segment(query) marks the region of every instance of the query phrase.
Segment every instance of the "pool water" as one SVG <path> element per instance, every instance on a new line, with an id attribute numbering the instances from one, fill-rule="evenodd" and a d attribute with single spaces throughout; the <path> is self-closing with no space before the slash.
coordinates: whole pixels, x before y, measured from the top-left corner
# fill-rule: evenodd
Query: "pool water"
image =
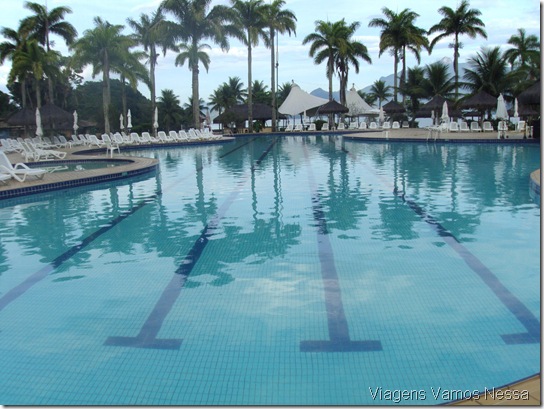
<path id="1" fill-rule="evenodd" d="M 437 404 L 496 387 L 540 372 L 540 209 L 529 193 L 529 174 L 541 164 L 539 146 L 515 144 L 461 144 L 348 142 L 337 136 L 301 136 L 297 137 L 243 137 L 229 144 L 136 151 L 129 154 L 160 158 L 160 173 L 149 178 L 37 196 L 31 202 L 0 201 L 0 395 L 3 405 L 312 405 Z"/>

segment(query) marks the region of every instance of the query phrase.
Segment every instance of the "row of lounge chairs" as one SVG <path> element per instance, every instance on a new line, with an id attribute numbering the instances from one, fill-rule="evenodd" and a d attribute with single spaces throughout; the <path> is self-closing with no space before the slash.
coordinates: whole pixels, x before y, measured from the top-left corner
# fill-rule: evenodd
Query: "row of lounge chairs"
<path id="1" fill-rule="evenodd" d="M 361 122 L 351 121 L 347 128 L 344 123 L 340 122 L 335 130 L 386 130 L 393 129 L 408 128 L 408 122 L 403 122 L 402 127 L 399 121 L 395 121 L 391 122 L 387 121 L 380 125 L 377 122 L 373 121 L 367 124 L 367 122 Z M 305 130 L 308 131 L 316 131 L 316 126 L 314 122 L 309 124 L 296 124 L 298 125 L 288 124 L 286 128 L 285 127 L 285 132 L 301 132 Z M 334 127 L 330 127 L 328 123 L 323 123 L 321 130 L 324 131 L 334 130 Z"/>

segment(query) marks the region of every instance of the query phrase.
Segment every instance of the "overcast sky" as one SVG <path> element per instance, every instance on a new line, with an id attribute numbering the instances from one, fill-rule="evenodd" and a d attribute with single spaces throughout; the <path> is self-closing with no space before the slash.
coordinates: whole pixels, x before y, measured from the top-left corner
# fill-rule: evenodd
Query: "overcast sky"
<path id="1" fill-rule="evenodd" d="M 356 39 L 362 42 L 368 49 L 373 64 L 361 62 L 358 75 L 351 68 L 349 78 L 349 86 L 354 83 L 357 90 L 369 85 L 380 78 L 393 73 L 393 58 L 386 52 L 378 57 L 380 28 L 368 28 L 370 19 L 383 16 L 381 9 L 387 7 L 398 13 L 407 8 L 419 14 L 416 25 L 427 30 L 443 18 L 437 11 L 442 5 L 456 9 L 460 1 L 454 0 L 420 0 L 416 1 L 398 0 L 369 1 L 365 0 L 287 0 L 285 7 L 295 13 L 298 18 L 296 36 L 280 36 L 279 41 L 279 85 L 293 80 L 304 90 L 308 92 L 320 87 L 326 90 L 328 85 L 325 73 L 325 65 L 315 65 L 308 54 L 309 46 L 302 46 L 303 38 L 315 30 L 315 20 L 336 21 L 345 18 L 347 23 L 360 22 L 360 27 L 356 34 Z M 477 54 L 482 46 L 507 48 L 507 40 L 521 28 L 525 28 L 528 34 L 536 34 L 540 39 L 540 2 L 536 0 L 470 0 L 470 7 L 481 11 L 489 39 L 461 37 L 463 47 L 460 52 L 460 63 Z M 113 24 L 121 24 L 126 26 L 125 34 L 130 32 L 126 22 L 127 18 L 139 19 L 140 14 L 155 11 L 161 0 L 47 0 L 48 9 L 62 5 L 71 7 L 73 13 L 67 15 L 67 20 L 76 27 L 80 36 L 87 30 L 94 28 L 93 17 L 99 16 Z M 247 86 L 247 48 L 232 39 L 230 49 L 227 54 L 215 46 L 210 50 L 211 62 L 209 72 L 201 68 L 200 81 L 200 97 L 207 102 L 211 93 L 230 76 L 238 76 Z M 171 52 L 159 58 L 157 72 L 157 96 L 164 89 L 172 89 L 184 104 L 191 94 L 191 74 L 186 65 L 178 68 L 174 65 L 175 54 Z M 21 0 L 1 0 L 0 26 L 17 29 L 20 20 L 30 14 Z M 262 43 L 253 50 L 253 80 L 262 80 L 270 87 L 270 51 Z M 431 55 L 422 53 L 422 65 L 430 64 L 445 57 L 452 58 L 454 52 L 448 45 L 453 41 L 452 37 L 439 42 Z M 0 68 L 0 90 L 7 92 L 6 83 L 11 64 L 7 61 Z M 60 38 L 53 36 L 56 49 L 66 55 L 67 51 Z M 413 67 L 417 64 L 414 56 L 408 55 L 407 67 Z M 139 86 L 139 90 L 149 98 L 149 90 L 144 86 Z M 230 5 L 229 0 L 219 0 L 212 3 Z M 333 89 L 338 90 L 338 79 L 334 78 Z M 89 69 L 85 73 L 85 78 L 90 80 Z M 46 0 L 35 0 L 44 4 Z"/>

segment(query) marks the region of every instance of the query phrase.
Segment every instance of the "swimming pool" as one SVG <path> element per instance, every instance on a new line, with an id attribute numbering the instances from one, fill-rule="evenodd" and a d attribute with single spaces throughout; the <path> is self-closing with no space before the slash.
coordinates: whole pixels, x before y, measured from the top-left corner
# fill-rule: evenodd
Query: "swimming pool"
<path id="1" fill-rule="evenodd" d="M 481 391 L 535 374 L 540 371 L 540 208 L 529 197 L 529 173 L 540 166 L 540 147 L 518 144 L 346 143 L 336 136 L 246 137 L 225 145 L 134 151 L 130 155 L 159 157 L 161 170 L 153 177 L 124 184 L 107 184 L 37 196 L 30 202 L 1 201 L 0 206 L 0 392 L 4 404 L 45 405 L 270 405 L 274 404 L 345 405 L 393 404 L 434 404 L 456 399 L 459 393 Z"/>

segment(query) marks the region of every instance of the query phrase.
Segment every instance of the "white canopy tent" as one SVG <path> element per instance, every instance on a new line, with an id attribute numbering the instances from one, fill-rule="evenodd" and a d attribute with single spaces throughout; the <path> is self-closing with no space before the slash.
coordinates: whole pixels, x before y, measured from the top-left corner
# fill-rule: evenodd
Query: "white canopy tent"
<path id="1" fill-rule="evenodd" d="M 367 102 L 362 99 L 354 87 L 352 87 L 346 95 L 346 105 L 349 110 L 348 116 L 368 115 L 379 115 L 379 109 L 371 107 Z"/>
<path id="2" fill-rule="evenodd" d="M 289 94 L 283 103 L 278 109 L 279 113 L 286 115 L 295 115 L 300 114 L 307 110 L 320 106 L 328 102 L 326 99 L 314 96 L 304 91 L 297 85 L 293 83 Z"/>

